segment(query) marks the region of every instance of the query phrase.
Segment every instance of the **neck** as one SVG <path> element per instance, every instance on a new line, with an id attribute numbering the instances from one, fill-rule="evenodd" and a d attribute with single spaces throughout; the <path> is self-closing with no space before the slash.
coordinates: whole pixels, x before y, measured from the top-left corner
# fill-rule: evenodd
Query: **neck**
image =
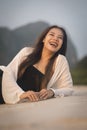
<path id="1" fill-rule="evenodd" d="M 53 53 L 52 52 L 48 50 L 43 48 L 41 59 L 48 60 L 55 54 Z"/>

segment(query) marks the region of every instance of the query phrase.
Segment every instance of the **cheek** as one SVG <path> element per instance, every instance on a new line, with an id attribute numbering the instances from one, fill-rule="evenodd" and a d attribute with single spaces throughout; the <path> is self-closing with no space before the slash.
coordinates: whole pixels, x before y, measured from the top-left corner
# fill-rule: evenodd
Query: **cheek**
<path id="1" fill-rule="evenodd" d="M 61 47 L 63 44 L 63 42 L 61 42 Z"/>
<path id="2" fill-rule="evenodd" d="M 59 43 L 59 46 L 62 46 L 63 42 L 61 40 Z"/>
<path id="3" fill-rule="evenodd" d="M 60 44 L 62 47 L 63 42 L 61 39 Z"/>
<path id="4" fill-rule="evenodd" d="M 59 49 L 63 46 L 63 42 L 61 41 L 58 47 Z"/>

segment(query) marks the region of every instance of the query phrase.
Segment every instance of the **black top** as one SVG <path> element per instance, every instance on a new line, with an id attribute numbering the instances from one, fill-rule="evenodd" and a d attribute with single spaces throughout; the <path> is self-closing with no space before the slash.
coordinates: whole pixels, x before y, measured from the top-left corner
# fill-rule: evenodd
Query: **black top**
<path id="1" fill-rule="evenodd" d="M 37 69 L 33 66 L 29 66 L 25 71 L 22 77 L 17 80 L 18 85 L 25 91 L 31 90 L 36 92 L 40 91 L 40 87 L 42 80 L 44 76 L 44 74 L 42 73 Z"/>
<path id="2" fill-rule="evenodd" d="M 40 91 L 40 87 L 42 80 L 44 76 L 44 74 L 42 73 L 37 69 L 33 66 L 31 66 L 27 68 L 24 73 L 22 77 L 17 80 L 18 85 L 25 91 L 31 90 L 36 92 Z M 4 71 L 0 70 L 0 104 L 1 104 L 5 103 L 2 96 L 2 78 L 3 72 Z"/>
<path id="3" fill-rule="evenodd" d="M 2 96 L 2 80 L 3 72 L 0 68 L 0 104 L 1 104 L 5 103 Z"/>

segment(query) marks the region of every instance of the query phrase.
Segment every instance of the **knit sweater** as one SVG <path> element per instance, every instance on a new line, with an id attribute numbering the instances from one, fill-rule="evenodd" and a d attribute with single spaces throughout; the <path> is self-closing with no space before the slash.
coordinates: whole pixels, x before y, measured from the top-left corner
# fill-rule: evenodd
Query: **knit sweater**
<path id="1" fill-rule="evenodd" d="M 20 101 L 20 95 L 25 92 L 21 89 L 21 87 L 15 82 L 17 81 L 17 77 L 19 66 L 26 57 L 28 55 L 32 52 L 33 48 L 29 47 L 26 47 L 22 49 L 13 59 L 3 70 L 4 70 L 2 82 L 2 94 L 5 102 L 9 104 L 14 104 Z M 54 67 L 54 72 L 50 80 L 47 85 L 47 89 L 52 89 L 50 90 L 54 91 L 54 94 L 55 98 L 57 96 L 68 96 L 72 94 L 73 90 L 73 85 L 72 78 L 70 73 L 69 66 L 67 60 L 65 56 L 59 54 L 56 60 L 55 69 Z"/>

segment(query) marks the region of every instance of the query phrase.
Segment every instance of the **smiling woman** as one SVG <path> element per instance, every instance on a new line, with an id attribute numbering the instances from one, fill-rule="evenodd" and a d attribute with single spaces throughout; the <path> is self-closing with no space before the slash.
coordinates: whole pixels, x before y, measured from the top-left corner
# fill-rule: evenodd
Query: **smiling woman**
<path id="1" fill-rule="evenodd" d="M 43 41 L 45 44 L 44 44 L 44 48 L 43 49 L 45 48 L 45 51 L 46 51 L 46 46 L 47 46 L 47 50 L 49 50 L 51 52 L 52 51 L 52 55 L 54 55 L 55 52 L 57 52 L 60 49 L 63 43 L 63 32 L 61 31 L 61 29 L 58 29 L 58 28 L 53 28 L 48 32 L 47 36 L 44 39 Z M 48 45 L 48 46 L 47 45 Z"/>
<path id="2" fill-rule="evenodd" d="M 67 36 L 65 30 L 61 27 L 54 25 L 55 26 L 48 27 L 41 35 L 38 39 L 34 48 L 26 47 L 21 50 L 9 64 L 4 70 L 2 82 L 2 93 L 5 103 L 14 104 L 22 101 L 27 98 L 30 101 L 37 101 L 46 99 L 58 96 L 68 96 L 72 94 L 73 90 L 73 85 L 71 76 L 67 60 L 65 56 L 67 44 Z"/>

